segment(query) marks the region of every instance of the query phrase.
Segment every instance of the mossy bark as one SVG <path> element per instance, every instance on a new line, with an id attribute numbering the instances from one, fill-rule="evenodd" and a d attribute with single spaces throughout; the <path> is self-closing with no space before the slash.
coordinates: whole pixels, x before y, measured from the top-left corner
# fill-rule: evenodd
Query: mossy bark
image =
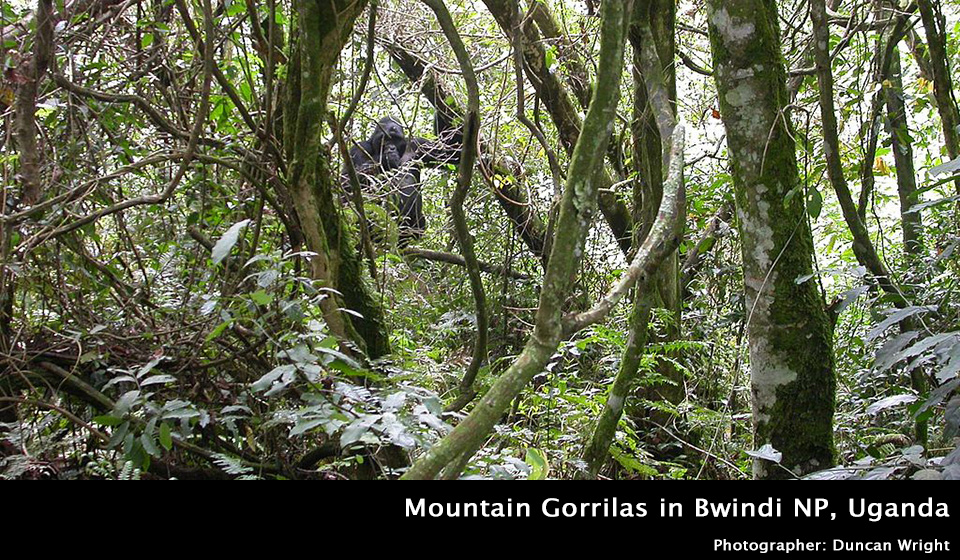
<path id="1" fill-rule="evenodd" d="M 326 105 L 336 60 L 366 2 L 339 0 L 324 2 L 301 0 L 295 3 L 299 30 L 293 43 L 284 123 L 285 153 L 290 161 L 289 184 L 308 249 L 316 254 L 311 260 L 312 277 L 333 290 L 321 303 L 325 318 L 335 335 L 355 341 L 369 356 L 376 357 L 389 353 L 390 349 L 382 313 L 364 280 L 360 259 L 334 193 L 335 177 L 331 169 L 330 156 L 321 144 L 321 128 L 326 119 Z M 343 308 L 358 312 L 360 316 L 343 313 Z"/>
<path id="2" fill-rule="evenodd" d="M 833 422 L 836 383 L 833 369 L 832 328 L 814 281 L 797 282 L 798 278 L 812 274 L 813 242 L 802 195 L 785 200 L 788 193 L 800 190 L 795 147 L 787 109 L 789 102 L 777 20 L 777 8 L 774 0 L 708 0 L 708 17 L 715 76 L 722 118 L 726 131 L 741 234 L 756 449 L 768 444 L 783 454 L 779 466 L 761 458 L 754 461 L 755 478 L 790 478 L 834 465 Z"/>
<path id="3" fill-rule="evenodd" d="M 923 254 L 922 224 L 921 211 L 910 212 L 911 208 L 920 202 L 918 198 L 912 141 L 909 130 L 905 105 L 899 49 L 893 51 L 888 84 L 883 84 L 887 113 L 885 127 L 891 138 L 892 151 L 894 155 L 897 180 L 904 250 L 908 255 L 917 256 Z"/>

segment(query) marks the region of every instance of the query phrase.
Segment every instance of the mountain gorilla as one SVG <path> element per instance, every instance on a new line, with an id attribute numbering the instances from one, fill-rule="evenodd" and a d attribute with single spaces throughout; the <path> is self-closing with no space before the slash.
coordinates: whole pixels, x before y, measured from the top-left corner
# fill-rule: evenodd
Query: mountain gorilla
<path id="1" fill-rule="evenodd" d="M 402 126 L 391 118 L 387 117 L 377 122 L 373 133 L 369 140 L 361 141 L 350 150 L 350 156 L 358 173 L 376 175 L 399 167 L 403 156 L 407 148 L 407 140 L 404 135 Z"/>
<path id="2" fill-rule="evenodd" d="M 391 198 L 398 211 L 399 243 L 400 247 L 404 247 L 412 240 L 420 240 L 426 228 L 426 221 L 423 211 L 420 168 L 415 165 L 404 165 L 415 157 L 417 148 L 423 141 L 417 137 L 408 141 L 400 124 L 390 117 L 384 117 L 377 122 L 372 136 L 367 140 L 360 142 L 350 150 L 350 157 L 359 175 L 374 176 L 403 167 L 393 180 L 394 193 Z"/>

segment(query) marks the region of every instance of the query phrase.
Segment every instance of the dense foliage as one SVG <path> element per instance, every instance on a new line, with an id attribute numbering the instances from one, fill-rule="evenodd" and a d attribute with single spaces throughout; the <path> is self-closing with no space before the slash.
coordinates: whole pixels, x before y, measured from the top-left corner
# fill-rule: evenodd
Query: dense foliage
<path id="1" fill-rule="evenodd" d="M 749 163 L 728 131 L 737 103 L 716 69 L 727 62 L 722 17 L 739 12 L 699 0 L 614 2 L 471 0 L 342 2 L 338 0 L 0 0 L 0 197 L 0 478 L 396 478 L 451 445 L 441 477 L 530 478 L 750 478 L 754 461 L 785 475 L 819 478 L 960 478 L 960 160 L 955 92 L 960 64 L 960 3 L 950 0 L 901 3 L 831 0 L 819 20 L 816 0 L 764 1 L 780 27 L 758 30 L 779 41 L 766 71 L 784 84 L 775 142 L 753 147 L 760 172 L 793 170 L 790 190 L 776 199 L 768 232 L 789 247 L 807 238 L 814 259 L 798 274 L 778 247 L 756 282 L 751 252 L 741 253 L 750 203 L 739 183 Z M 778 280 L 813 298 L 833 334 L 831 380 L 833 466 L 795 471 L 766 436 L 751 388 L 751 353 L 757 362 L 753 297 Z M 419 158 L 375 176 L 355 172 L 343 157 L 387 115 L 402 125 Z M 427 229 L 412 242 L 397 225 L 397 189 L 415 166 Z M 776 349 L 801 361 L 816 350 L 810 338 L 796 338 Z M 623 403 L 610 415 L 614 379 L 632 367 Z M 826 66 L 817 63 L 817 29 L 827 31 Z M 772 38 L 745 46 L 749 60 L 759 60 Z M 500 389 L 527 364 L 517 383 L 518 396 Z M 601 418 L 612 419 L 611 441 L 601 438 Z M 801 437 L 814 423 L 787 427 Z"/>

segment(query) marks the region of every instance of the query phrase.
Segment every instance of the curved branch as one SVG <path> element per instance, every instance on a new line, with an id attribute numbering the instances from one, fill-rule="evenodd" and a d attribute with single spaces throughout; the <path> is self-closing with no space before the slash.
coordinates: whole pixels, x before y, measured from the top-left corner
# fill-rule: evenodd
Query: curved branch
<path id="1" fill-rule="evenodd" d="M 401 255 L 412 258 L 420 259 L 466 267 L 466 261 L 460 256 L 455 254 L 409 247 L 401 249 Z M 504 269 L 503 267 L 478 260 L 479 267 L 481 271 L 498 276 L 508 276 L 513 279 L 525 281 L 533 280 L 534 278 L 526 274 L 521 273 L 511 269 Z"/>
<path id="2" fill-rule="evenodd" d="M 612 309 L 634 285 L 644 286 L 656 272 L 661 262 L 679 247 L 684 223 L 681 209 L 685 207 L 685 189 L 683 180 L 684 128 L 681 122 L 674 127 L 671 139 L 671 152 L 668 176 L 664 183 L 664 192 L 657 218 L 650 232 L 644 240 L 629 267 L 601 300 L 594 305 L 590 310 L 565 316 L 563 322 L 563 333 L 566 338 L 588 326 L 604 319 Z"/>
<path id="3" fill-rule="evenodd" d="M 484 289 L 472 237 L 467 226 L 464 206 L 471 182 L 478 153 L 480 96 L 477 80 L 470 57 L 448 10 L 442 0 L 423 0 L 435 13 L 439 24 L 455 54 L 461 69 L 468 92 L 467 110 L 463 131 L 464 136 L 459 163 L 457 186 L 451 199 L 451 212 L 457 239 L 466 265 L 475 304 L 477 319 L 477 333 L 471 362 L 460 383 L 460 393 L 465 398 L 474 396 L 473 383 L 487 355 L 488 319 Z"/>

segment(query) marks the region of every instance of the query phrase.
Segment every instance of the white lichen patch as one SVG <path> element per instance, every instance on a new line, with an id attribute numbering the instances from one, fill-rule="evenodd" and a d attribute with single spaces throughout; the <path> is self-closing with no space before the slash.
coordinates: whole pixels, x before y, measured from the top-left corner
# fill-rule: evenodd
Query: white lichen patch
<path id="1" fill-rule="evenodd" d="M 725 95 L 725 100 L 734 107 L 739 108 L 748 105 L 754 101 L 756 97 L 756 93 L 751 83 L 749 82 L 740 82 L 737 86 L 730 90 Z"/>
<path id="2" fill-rule="evenodd" d="M 711 17 L 711 21 L 719 32 L 725 43 L 738 44 L 742 43 L 749 39 L 753 34 L 755 30 L 754 24 L 749 21 L 744 22 L 737 18 L 730 15 L 726 8 L 721 6 Z"/>
<path id="3" fill-rule="evenodd" d="M 759 163 L 760 157 L 753 152 L 762 152 L 763 147 L 767 140 L 770 128 L 770 122 L 766 115 L 767 103 L 765 98 L 769 94 L 763 90 L 763 86 L 750 71 L 745 72 L 731 72 L 732 77 L 727 83 L 726 91 L 723 95 L 723 100 L 734 110 L 728 111 L 729 115 L 725 122 L 730 133 L 738 137 L 743 144 L 742 154 L 740 158 L 743 163 L 745 156 L 750 162 Z M 737 80 L 736 75 L 741 76 Z"/>
<path id="4" fill-rule="evenodd" d="M 612 411 L 617 412 L 621 412 L 625 401 L 624 397 L 620 395 L 610 395 L 607 400 L 607 405 Z"/>
<path id="5" fill-rule="evenodd" d="M 764 278 L 767 284 L 771 284 L 775 279 L 771 270 L 773 264 L 774 240 L 774 232 L 770 225 L 770 219 L 769 215 L 770 203 L 762 199 L 761 194 L 766 191 L 766 187 L 761 184 L 754 187 L 753 192 L 757 193 L 752 209 L 738 212 L 740 220 L 743 239 L 743 248 L 745 256 L 749 256 L 745 263 L 747 270 L 745 281 L 749 285 L 752 279 L 759 278 L 761 285 L 751 286 L 756 291 L 760 292 Z"/>
<path id="6" fill-rule="evenodd" d="M 769 330 L 764 321 L 758 323 L 750 329 L 751 386 L 754 400 L 753 407 L 756 422 L 768 422 L 771 418 L 769 412 L 775 405 L 777 401 L 776 393 L 778 388 L 796 380 L 798 375 L 779 354 L 772 343 L 768 338 Z"/>

